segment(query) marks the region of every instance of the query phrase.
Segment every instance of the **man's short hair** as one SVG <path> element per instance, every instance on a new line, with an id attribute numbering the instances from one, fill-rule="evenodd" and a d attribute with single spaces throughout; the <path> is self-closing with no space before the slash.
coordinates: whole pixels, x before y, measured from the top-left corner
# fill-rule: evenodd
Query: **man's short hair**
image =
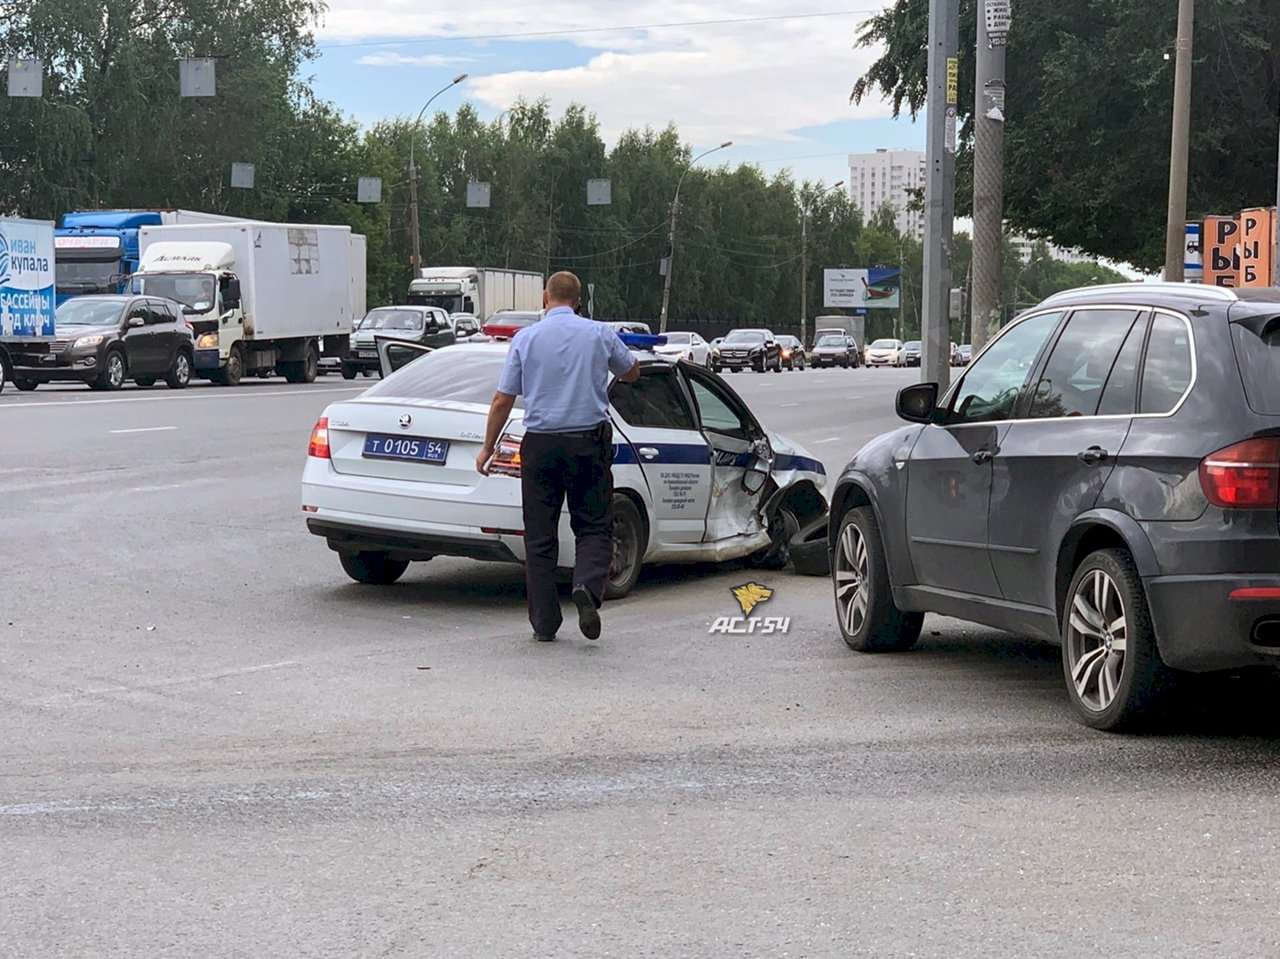
<path id="1" fill-rule="evenodd" d="M 546 292 L 550 302 L 563 304 L 576 305 L 581 299 L 581 284 L 578 278 L 572 272 L 562 271 L 554 274 L 548 279 L 546 286 Z"/>

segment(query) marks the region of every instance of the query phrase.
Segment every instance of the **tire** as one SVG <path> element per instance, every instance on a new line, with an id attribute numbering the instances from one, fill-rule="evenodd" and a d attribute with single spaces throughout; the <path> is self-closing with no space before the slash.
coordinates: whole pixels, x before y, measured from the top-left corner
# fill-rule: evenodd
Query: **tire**
<path id="1" fill-rule="evenodd" d="M 90 384 L 94 388 L 106 391 L 117 391 L 123 386 L 127 371 L 124 355 L 118 350 L 110 350 L 106 355 L 102 370 L 97 379 Z"/>
<path id="2" fill-rule="evenodd" d="M 644 540 L 644 526 L 639 512 L 632 500 L 622 494 L 615 494 L 612 501 L 613 521 L 613 557 L 604 590 L 604 599 L 609 600 L 623 598 L 633 589 L 640 576 L 645 546 Z"/>
<path id="3" fill-rule="evenodd" d="M 133 380 L 137 386 L 143 388 L 152 388 L 156 382 L 156 377 L 137 377 Z"/>
<path id="4" fill-rule="evenodd" d="M 408 568 L 409 560 L 391 560 L 386 552 L 360 552 L 358 553 L 340 553 L 339 557 L 342 568 L 354 581 L 364 584 L 375 585 L 389 585 L 396 582 Z"/>
<path id="5" fill-rule="evenodd" d="M 243 374 L 243 355 L 239 345 L 234 345 L 231 350 L 226 363 L 222 368 L 214 372 L 211 378 L 214 382 L 224 386 L 238 386 Z"/>
<path id="6" fill-rule="evenodd" d="M 771 540 L 771 545 L 751 555 L 750 563 L 759 568 L 769 570 L 785 570 L 790 563 L 790 544 L 792 539 L 799 531 L 799 524 L 792 510 L 786 506 L 780 506 L 770 518 L 768 528 Z"/>
<path id="7" fill-rule="evenodd" d="M 341 366 L 341 375 L 344 380 L 354 380 L 357 375 L 357 368 L 352 364 L 344 362 Z"/>
<path id="8" fill-rule="evenodd" d="M 1131 556 L 1123 549 L 1106 549 L 1089 554 L 1076 570 L 1067 593 L 1062 616 L 1062 663 L 1071 706 L 1084 724 L 1097 730 L 1114 731 L 1137 728 L 1150 721 L 1172 684 L 1173 673 L 1160 658 L 1145 594 Z"/>
<path id="9" fill-rule="evenodd" d="M 895 652 L 910 649 L 918 640 L 923 622 L 923 613 L 902 611 L 894 604 L 882 537 L 872 507 L 864 506 L 849 511 L 842 518 L 833 552 L 832 575 L 839 628 L 846 644 L 852 649 L 863 652 Z"/>
<path id="10" fill-rule="evenodd" d="M 39 381 L 17 378 L 13 382 L 14 387 L 21 392 L 27 392 L 34 391 L 40 385 Z"/>
<path id="11" fill-rule="evenodd" d="M 175 357 L 172 365 L 165 377 L 166 385 L 171 389 L 184 389 L 189 385 L 191 377 L 191 356 L 184 350 L 179 350 Z"/>
<path id="12" fill-rule="evenodd" d="M 286 380 L 291 383 L 312 383 L 316 379 L 319 361 L 319 356 L 314 344 L 309 344 L 303 360 L 277 364 L 278 368 Z"/>
<path id="13" fill-rule="evenodd" d="M 2 393 L 6 384 L 11 382 L 12 378 L 8 363 L 3 354 L 0 354 L 0 393 Z"/>

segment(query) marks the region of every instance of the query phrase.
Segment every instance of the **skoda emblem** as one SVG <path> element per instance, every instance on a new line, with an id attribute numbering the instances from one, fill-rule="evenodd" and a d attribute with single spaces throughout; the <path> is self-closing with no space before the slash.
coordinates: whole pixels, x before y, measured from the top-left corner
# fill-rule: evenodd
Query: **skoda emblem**
<path id="1" fill-rule="evenodd" d="M 400 416 L 398 422 L 401 429 L 408 429 L 412 423 L 412 418 L 410 414 L 406 413 Z"/>

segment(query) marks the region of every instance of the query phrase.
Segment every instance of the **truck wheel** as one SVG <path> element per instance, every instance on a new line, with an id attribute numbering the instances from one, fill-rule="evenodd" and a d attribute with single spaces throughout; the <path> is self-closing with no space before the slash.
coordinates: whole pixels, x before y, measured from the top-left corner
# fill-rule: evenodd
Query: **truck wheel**
<path id="1" fill-rule="evenodd" d="M 3 392 L 4 386 L 12 379 L 9 369 L 7 361 L 2 353 L 0 355 L 0 392 Z"/>
<path id="2" fill-rule="evenodd" d="M 344 380 L 354 380 L 357 375 L 357 368 L 352 364 L 344 362 L 341 366 L 341 375 Z"/>
<path id="3" fill-rule="evenodd" d="M 34 391 L 39 385 L 38 381 L 17 378 L 13 380 L 13 384 L 17 390 L 25 392 Z"/>
<path id="4" fill-rule="evenodd" d="M 185 351 L 181 350 L 176 355 L 170 370 L 166 375 L 165 380 L 168 387 L 172 389 L 185 389 L 189 383 L 191 375 L 191 359 Z"/>
<path id="5" fill-rule="evenodd" d="M 316 347 L 312 344 L 307 347 L 305 358 L 301 361 L 279 362 L 278 367 L 287 381 L 291 383 L 312 383 L 316 378 L 318 369 L 319 357 Z"/>
<path id="6" fill-rule="evenodd" d="M 210 377 L 213 382 L 225 386 L 237 386 L 240 382 L 243 372 L 243 357 L 241 348 L 237 345 L 232 347 L 226 363 L 222 369 L 218 370 Z"/>
<path id="7" fill-rule="evenodd" d="M 339 557 L 342 568 L 356 582 L 373 585 L 389 585 L 397 581 L 409 567 L 409 561 L 390 559 L 386 552 L 360 552 L 358 553 L 340 553 Z"/>

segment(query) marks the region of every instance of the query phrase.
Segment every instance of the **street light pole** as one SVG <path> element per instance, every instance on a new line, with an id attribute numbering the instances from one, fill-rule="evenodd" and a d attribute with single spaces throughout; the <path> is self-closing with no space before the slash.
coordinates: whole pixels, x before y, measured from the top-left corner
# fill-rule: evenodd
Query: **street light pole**
<path id="1" fill-rule="evenodd" d="M 411 129 L 409 167 L 411 233 L 412 253 L 411 260 L 414 280 L 420 276 L 421 264 L 418 192 L 417 187 L 417 170 L 415 162 L 415 149 L 417 132 L 423 117 L 433 101 L 443 93 L 467 79 L 468 74 L 464 73 L 457 76 L 447 85 L 430 97 L 419 113 Z"/>
<path id="2" fill-rule="evenodd" d="M 705 151 L 692 159 L 680 176 L 671 206 L 668 241 L 669 247 L 665 273 L 659 324 L 659 332 L 664 334 L 667 330 L 669 303 L 674 267 L 675 242 L 680 190 L 686 175 L 699 160 L 713 152 L 732 146 L 732 141 L 726 141 L 720 145 Z"/>
<path id="3" fill-rule="evenodd" d="M 810 210 L 809 201 L 802 201 L 801 268 L 800 334 L 800 339 L 802 344 L 806 343 L 807 331 L 807 269 L 808 265 L 807 250 L 807 222 Z M 825 194 L 843 186 L 843 181 L 825 187 L 820 186 L 814 200 L 821 198 Z"/>
<path id="4" fill-rule="evenodd" d="M 1179 0 L 1178 11 L 1172 127 L 1164 279 L 1169 282 L 1184 282 L 1187 191 L 1194 9 L 1194 0 Z"/>

